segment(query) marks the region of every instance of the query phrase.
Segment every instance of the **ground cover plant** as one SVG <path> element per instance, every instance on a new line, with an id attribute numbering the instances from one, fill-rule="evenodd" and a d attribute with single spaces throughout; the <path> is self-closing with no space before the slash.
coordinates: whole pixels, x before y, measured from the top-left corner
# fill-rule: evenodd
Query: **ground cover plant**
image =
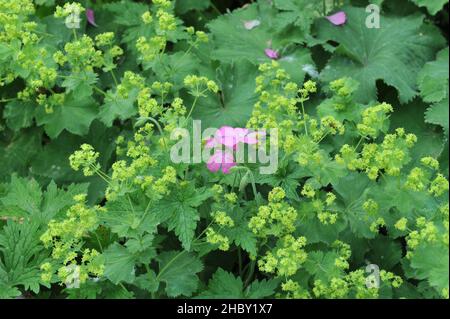
<path id="1" fill-rule="evenodd" d="M 448 141 L 449 131 L 448 2 L 411 0 L 260 0 L 250 1 L 186 0 L 118 1 L 0 0 L 0 298 L 427 298 L 449 298 L 449 224 Z M 239 150 L 271 150 L 270 162 L 239 160 Z M 212 129 L 208 136 L 195 139 L 196 125 Z M 203 160 L 193 160 L 199 152 L 212 155 Z M 173 160 L 176 152 L 184 151 L 183 160 Z"/>

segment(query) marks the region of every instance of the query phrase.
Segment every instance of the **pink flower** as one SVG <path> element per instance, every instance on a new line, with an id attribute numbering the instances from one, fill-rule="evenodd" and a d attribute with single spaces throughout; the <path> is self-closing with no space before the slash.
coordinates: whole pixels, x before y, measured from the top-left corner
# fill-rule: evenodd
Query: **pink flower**
<path id="1" fill-rule="evenodd" d="M 275 60 L 279 59 L 279 53 L 275 50 L 268 48 L 264 50 L 266 51 L 265 52 L 266 56 L 270 58 L 271 59 Z"/>
<path id="2" fill-rule="evenodd" d="M 250 144 L 258 144 L 258 136 L 265 136 L 265 132 L 251 132 L 245 128 L 235 128 L 227 126 L 224 126 L 217 130 L 214 136 L 206 141 L 206 148 L 212 148 L 218 145 L 223 145 L 231 149 L 235 149 L 237 144 L 241 143 Z"/>
<path id="3" fill-rule="evenodd" d="M 97 24 L 95 22 L 94 10 L 90 9 L 86 9 L 86 13 L 87 21 L 92 25 L 97 27 Z"/>
<path id="4" fill-rule="evenodd" d="M 216 150 L 215 152 L 210 158 L 207 163 L 207 167 L 211 172 L 215 172 L 219 171 L 220 168 L 224 174 L 226 174 L 230 173 L 230 169 L 235 166 L 237 165 L 234 160 L 233 154 L 229 153 L 230 152 L 220 150 Z"/>
<path id="5" fill-rule="evenodd" d="M 330 21 L 333 25 L 339 26 L 345 24 L 347 19 L 346 13 L 344 11 L 340 11 L 330 16 L 326 16 L 326 19 Z"/>

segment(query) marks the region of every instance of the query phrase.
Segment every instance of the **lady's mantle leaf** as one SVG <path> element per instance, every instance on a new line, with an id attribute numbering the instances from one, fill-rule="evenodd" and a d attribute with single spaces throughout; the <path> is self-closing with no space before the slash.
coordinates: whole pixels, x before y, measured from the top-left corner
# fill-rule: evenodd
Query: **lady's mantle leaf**
<path id="1" fill-rule="evenodd" d="M 425 102 L 439 102 L 447 96 L 448 85 L 449 75 L 449 48 L 447 47 L 439 52 L 435 61 L 426 63 L 425 65 L 418 75 L 418 85 L 422 97 Z"/>
<path id="2" fill-rule="evenodd" d="M 64 129 L 76 135 L 83 135 L 88 133 L 91 122 L 94 120 L 97 114 L 97 106 L 95 100 L 91 97 L 86 96 L 81 97 L 74 92 L 70 92 L 66 97 L 63 105 L 54 107 L 53 113 L 46 113 L 43 107 L 40 108 L 36 116 L 37 122 L 40 125 L 44 125 L 45 132 L 52 138 L 56 138 Z"/>
<path id="3" fill-rule="evenodd" d="M 236 127 L 245 126 L 246 122 L 250 116 L 255 102 L 257 101 L 257 97 L 255 93 L 255 78 L 257 71 L 255 66 L 248 62 L 242 61 L 222 66 L 217 71 L 217 81 L 220 87 L 220 94 L 211 94 L 206 98 L 201 98 L 193 113 L 193 118 L 202 120 L 202 126 L 219 128 L 223 125 L 228 125 Z"/>
<path id="4" fill-rule="evenodd" d="M 197 226 L 197 223 L 200 219 L 199 213 L 196 208 L 201 205 L 203 201 L 210 197 L 211 193 L 203 188 L 199 189 L 195 189 L 193 185 L 189 184 L 189 185 L 176 191 L 174 191 L 168 196 L 160 201 L 152 210 L 156 212 L 162 217 L 162 221 L 167 221 L 169 231 L 174 230 L 179 239 L 186 250 L 190 250 Z"/>
<path id="5" fill-rule="evenodd" d="M 448 4 L 448 0 L 410 0 L 420 7 L 426 7 L 428 11 L 431 15 L 434 15 L 440 11 L 447 2 Z"/>
<path id="6" fill-rule="evenodd" d="M 260 281 L 256 280 L 248 286 L 248 288 L 244 290 L 244 286 L 240 277 L 236 277 L 231 273 L 219 268 L 214 274 L 208 285 L 208 289 L 200 294 L 199 298 L 224 299 L 243 299 L 241 298 L 259 299 L 273 295 L 275 290 L 279 284 L 278 280 L 264 280 Z"/>
<path id="7" fill-rule="evenodd" d="M 417 74 L 422 67 L 423 63 L 432 58 L 436 49 L 442 47 L 442 40 L 440 36 L 436 37 L 434 29 L 422 27 L 423 16 L 418 15 L 403 17 L 391 17 L 381 16 L 380 28 L 367 28 L 365 23 L 367 15 L 364 9 L 349 7 L 345 9 L 348 19 L 346 24 L 338 29 L 325 20 L 317 21 L 319 39 L 335 41 L 339 43 L 337 50 L 321 74 L 322 80 L 328 82 L 344 76 L 349 76 L 361 83 L 356 95 L 357 99 L 361 102 L 368 102 L 377 98 L 376 81 L 381 80 L 397 89 L 401 103 L 409 102 L 417 93 L 416 83 Z"/>
<path id="8" fill-rule="evenodd" d="M 295 81 L 302 82 L 305 74 L 303 70 L 304 65 L 313 63 L 308 49 L 297 47 L 291 47 L 287 51 L 287 47 L 293 43 L 304 42 L 305 37 L 300 28 L 296 27 L 288 28 L 277 26 L 276 18 L 279 12 L 264 2 L 257 4 L 250 5 L 243 9 L 239 9 L 220 17 L 208 24 L 213 36 L 213 46 L 212 57 L 223 62 L 233 62 L 238 60 L 245 59 L 256 65 L 268 62 L 275 57 L 272 55 L 267 55 L 266 49 L 269 47 L 274 51 L 278 52 L 279 61 L 282 67 L 288 71 Z M 248 30 L 245 25 L 245 21 L 251 21 L 259 19 L 260 23 L 258 27 Z"/>
<path id="9" fill-rule="evenodd" d="M 159 262 L 159 272 L 157 279 L 165 283 L 166 285 L 165 289 L 169 297 L 176 297 L 181 295 L 189 297 L 198 289 L 199 278 L 196 274 L 203 270 L 203 265 L 199 259 L 196 256 L 185 251 L 180 252 L 174 251 L 161 253 L 157 258 Z"/>
<path id="10" fill-rule="evenodd" d="M 105 276 L 109 279 L 115 284 L 117 284 L 120 282 L 132 282 L 135 277 L 134 267 L 135 263 L 135 256 L 126 248 L 117 243 L 113 243 L 104 253 L 105 261 Z"/>

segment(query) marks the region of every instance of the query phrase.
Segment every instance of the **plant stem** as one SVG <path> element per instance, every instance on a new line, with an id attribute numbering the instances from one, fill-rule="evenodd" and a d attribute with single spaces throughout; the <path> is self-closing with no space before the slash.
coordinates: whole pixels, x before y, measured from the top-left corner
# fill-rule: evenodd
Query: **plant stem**
<path id="1" fill-rule="evenodd" d="M 308 136 L 308 132 L 306 120 L 306 114 L 304 106 L 304 103 L 302 99 L 301 101 L 302 113 L 304 122 L 305 132 L 306 136 Z"/>

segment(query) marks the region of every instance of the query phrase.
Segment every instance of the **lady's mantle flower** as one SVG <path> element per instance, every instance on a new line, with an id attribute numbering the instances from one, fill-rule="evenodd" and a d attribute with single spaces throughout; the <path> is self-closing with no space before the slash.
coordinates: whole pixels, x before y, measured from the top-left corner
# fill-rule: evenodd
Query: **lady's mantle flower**
<path id="1" fill-rule="evenodd" d="M 229 152 L 220 150 L 216 150 L 215 152 L 210 158 L 207 163 L 207 165 L 208 169 L 212 172 L 216 172 L 220 170 L 221 169 L 224 174 L 228 174 L 229 173 L 231 168 L 237 165 L 235 161 L 234 160 L 233 154 Z"/>
<path id="2" fill-rule="evenodd" d="M 332 23 L 334 25 L 339 26 L 345 24 L 347 19 L 346 13 L 344 11 L 340 11 L 330 16 L 326 16 L 326 19 Z"/>

